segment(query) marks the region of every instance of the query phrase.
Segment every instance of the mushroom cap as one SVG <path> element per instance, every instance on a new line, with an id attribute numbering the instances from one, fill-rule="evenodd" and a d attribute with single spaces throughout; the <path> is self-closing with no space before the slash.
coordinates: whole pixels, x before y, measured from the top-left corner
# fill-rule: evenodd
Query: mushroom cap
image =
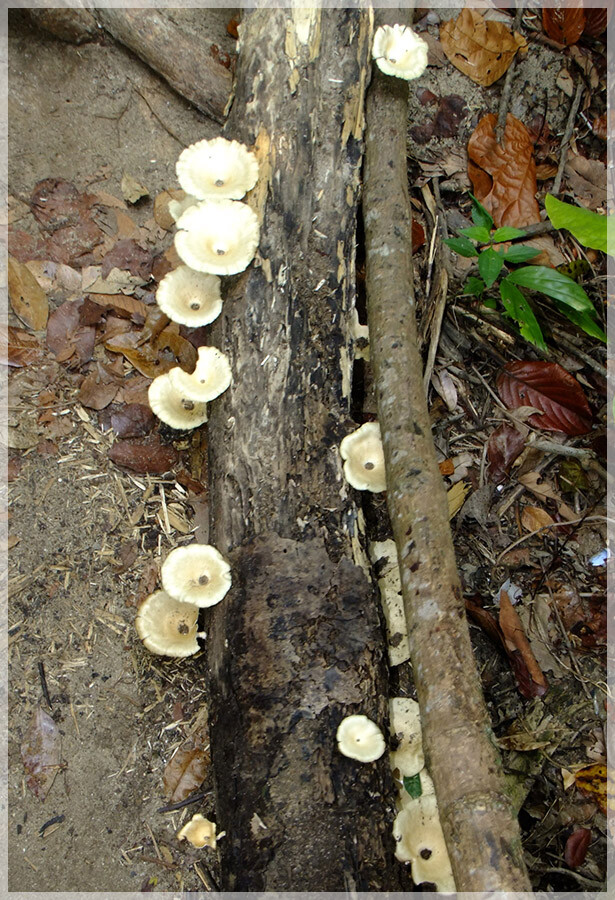
<path id="1" fill-rule="evenodd" d="M 192 195 L 188 194 L 180 200 L 176 199 L 170 199 L 167 205 L 167 208 L 169 213 L 176 223 L 182 214 L 189 208 L 197 203 L 199 199 Z"/>
<path id="2" fill-rule="evenodd" d="M 211 140 L 201 140 L 185 148 L 179 156 L 176 166 L 176 172 L 180 185 L 186 193 L 200 199 L 228 199 L 239 200 L 256 185 L 259 172 L 257 158 L 242 143 L 219 137 Z"/>
<path id="3" fill-rule="evenodd" d="M 198 609 L 190 604 L 182 603 L 171 597 L 163 589 L 147 597 L 139 608 L 135 622 L 137 632 L 147 649 L 154 654 L 172 657 L 186 657 L 194 654 L 200 649 L 197 641 Z"/>
<path id="4" fill-rule="evenodd" d="M 205 200 L 187 209 L 177 222 L 178 232 L 175 237 L 175 246 L 178 254 L 184 263 L 197 271 L 220 275 L 232 275 L 244 270 L 254 257 L 259 239 L 259 228 L 257 215 L 247 204 L 231 200 L 209 201 Z"/>
<path id="5" fill-rule="evenodd" d="M 168 373 L 171 385 L 177 392 L 194 401 L 207 402 L 218 396 L 228 388 L 231 382 L 231 368 L 227 357 L 218 348 L 202 346 L 198 348 L 198 358 L 194 372 L 190 374 L 179 367 L 172 368 Z"/>
<path id="6" fill-rule="evenodd" d="M 384 25 L 378 28 L 375 34 L 372 51 L 372 55 L 381 71 L 385 74 L 398 77 L 407 80 L 418 78 L 426 69 L 428 62 L 428 44 L 411 29 L 407 26 L 396 24 L 394 26 Z"/>
<path id="7" fill-rule="evenodd" d="M 416 885 L 426 882 L 434 883 L 438 891 L 443 892 L 456 891 L 450 862 L 439 818 L 436 798 L 434 794 L 424 794 L 403 807 L 396 817 L 393 827 L 393 836 L 397 843 L 395 854 L 398 860 L 412 863 L 412 878 Z"/>
<path id="8" fill-rule="evenodd" d="M 401 776 L 411 777 L 419 773 L 424 766 L 424 757 L 422 743 L 422 734 L 418 703 L 410 698 L 404 697 L 395 697 L 389 701 L 391 735 L 397 737 L 399 741 L 398 748 L 390 754 L 392 769 L 399 769 Z"/>
<path id="9" fill-rule="evenodd" d="M 364 762 L 372 762 L 381 757 L 385 750 L 386 746 L 383 734 L 375 723 L 364 715 L 352 715 L 343 719 L 337 730 L 336 737 L 338 744 L 338 748 L 343 755 Z"/>
<path id="10" fill-rule="evenodd" d="M 355 431 L 344 438 L 340 445 L 340 453 L 344 462 L 344 474 L 346 479 L 351 486 L 359 490 L 369 490 L 373 492 L 380 492 L 386 490 L 386 479 L 384 457 L 380 428 L 378 422 L 368 422 Z"/>
<path id="11" fill-rule="evenodd" d="M 185 264 L 166 274 L 160 282 L 156 295 L 156 301 L 161 310 L 174 322 L 195 328 L 208 324 L 215 320 L 221 312 L 222 302 L 220 291 L 220 280 L 218 276 L 193 270 Z"/>
<path id="12" fill-rule="evenodd" d="M 207 411 L 206 404 L 190 399 L 173 388 L 168 372 L 155 378 L 148 389 L 148 398 L 150 407 L 156 416 L 166 424 L 175 429 L 194 429 L 207 421 Z"/>
<path id="13" fill-rule="evenodd" d="M 202 814 L 198 813 L 193 815 L 192 819 L 183 826 L 177 834 L 179 840 L 187 839 L 195 848 L 202 848 L 206 846 L 216 848 L 216 824 L 207 819 Z"/>
<path id="14" fill-rule="evenodd" d="M 170 595 L 188 604 L 203 608 L 213 606 L 222 600 L 231 586 L 230 566 L 222 556 L 212 545 L 196 544 L 176 548 L 169 553 L 161 568 L 161 579 L 164 590 Z"/>

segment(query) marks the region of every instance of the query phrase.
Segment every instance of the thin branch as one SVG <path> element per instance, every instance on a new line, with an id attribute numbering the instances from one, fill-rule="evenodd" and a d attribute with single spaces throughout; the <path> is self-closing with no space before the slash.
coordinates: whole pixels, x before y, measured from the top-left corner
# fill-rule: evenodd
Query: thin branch
<path id="1" fill-rule="evenodd" d="M 560 159 L 558 169 L 551 192 L 556 196 L 559 194 L 565 166 L 567 159 L 569 142 L 573 132 L 576 116 L 579 109 L 584 88 L 583 82 L 579 79 L 574 97 L 571 105 L 566 127 L 560 146 Z"/>

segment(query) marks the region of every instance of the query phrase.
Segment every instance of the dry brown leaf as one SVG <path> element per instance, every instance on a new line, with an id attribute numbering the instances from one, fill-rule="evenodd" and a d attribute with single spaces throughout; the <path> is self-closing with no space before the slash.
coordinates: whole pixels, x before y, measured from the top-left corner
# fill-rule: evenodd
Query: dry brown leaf
<path id="1" fill-rule="evenodd" d="M 120 294 L 92 294 L 89 298 L 91 301 L 103 307 L 114 309 L 119 315 L 123 314 L 131 318 L 136 322 L 139 318 L 145 320 L 149 310 L 143 302 L 133 297 Z"/>
<path id="2" fill-rule="evenodd" d="M 116 209 L 127 209 L 126 204 L 123 199 L 118 198 L 113 195 L 101 190 L 95 190 L 94 195 L 103 206 Z"/>
<path id="3" fill-rule="evenodd" d="M 497 143 L 495 136 L 496 115 L 488 114 L 480 120 L 468 143 L 468 174 L 473 184 L 476 197 L 492 215 L 496 227 L 504 226 L 523 227 L 540 221 L 540 211 L 535 195 L 537 189 L 535 165 L 532 140 L 524 124 L 510 114 L 507 115 L 506 124 L 501 144 Z"/>
<path id="4" fill-rule="evenodd" d="M 200 787 L 206 776 L 209 763 L 209 754 L 198 748 L 189 745 L 184 748 L 180 748 L 167 765 L 163 775 L 163 784 L 165 795 L 170 803 L 179 803 Z"/>
<path id="5" fill-rule="evenodd" d="M 122 178 L 121 183 L 121 189 L 124 199 L 131 204 L 136 204 L 141 198 L 149 196 L 149 192 L 148 189 L 135 179 L 132 175 L 125 173 Z"/>
<path id="6" fill-rule="evenodd" d="M 50 260 L 42 260 L 36 259 L 26 261 L 27 267 L 34 276 L 41 287 L 47 294 L 54 293 L 54 295 L 63 292 L 71 294 L 78 294 L 81 289 L 81 275 L 77 270 L 66 265 Z"/>
<path id="7" fill-rule="evenodd" d="M 506 648 L 511 652 L 518 651 L 535 687 L 530 696 L 543 696 L 547 690 L 547 682 L 533 654 L 522 624 L 512 604 L 506 591 L 500 590 L 500 603 L 499 624 L 503 634 Z"/>
<path id="8" fill-rule="evenodd" d="M 82 325 L 80 315 L 84 300 L 77 300 L 73 301 L 66 301 L 52 312 L 49 318 L 47 326 L 47 345 L 60 363 L 69 360 L 75 353 L 81 363 L 88 361 L 92 356 L 94 348 L 96 331 L 95 327 Z"/>
<path id="9" fill-rule="evenodd" d="M 565 172 L 569 185 L 574 192 L 576 198 L 585 206 L 591 210 L 595 210 L 606 205 L 607 197 L 607 189 L 606 166 L 600 160 L 590 159 L 577 155 L 569 158 L 565 167 Z"/>
<path id="10" fill-rule="evenodd" d="M 78 395 L 78 400 L 86 407 L 97 410 L 103 409 L 110 404 L 115 397 L 119 389 L 119 384 L 107 374 L 103 368 L 99 363 L 85 378 L 81 385 Z"/>
<path id="11" fill-rule="evenodd" d="M 157 195 L 154 201 L 154 209 L 153 213 L 155 222 L 166 231 L 170 231 L 175 226 L 175 221 L 169 211 L 168 207 L 171 200 L 182 201 L 187 195 L 183 190 L 177 189 L 170 189 L 163 191 Z"/>
<path id="12" fill-rule="evenodd" d="M 538 181 L 544 181 L 549 179 L 554 178 L 557 173 L 558 167 L 554 164 L 543 163 L 536 166 L 536 177 Z"/>
<path id="13" fill-rule="evenodd" d="M 140 474 L 163 474 L 171 470 L 178 460 L 178 451 L 171 445 L 164 445 L 160 443 L 159 434 L 154 434 L 140 442 L 133 442 L 129 440 L 120 440 L 115 442 L 109 451 L 109 459 L 117 465 L 127 468 Z"/>
<path id="14" fill-rule="evenodd" d="M 117 236 L 119 240 L 128 239 L 133 239 L 138 240 L 140 236 L 140 230 L 138 226 L 127 213 L 119 209 L 115 211 L 115 216 L 117 228 Z"/>
<path id="15" fill-rule="evenodd" d="M 22 329 L 11 326 L 0 325 L 0 364 L 18 367 L 25 367 L 40 361 L 44 357 L 44 352 L 35 335 Z"/>
<path id="16" fill-rule="evenodd" d="M 24 323 L 35 331 L 40 331 L 44 329 L 47 323 L 49 310 L 47 296 L 32 273 L 25 264 L 9 256 L 8 261 L 8 290 L 11 307 L 13 311 Z"/>
<path id="17" fill-rule="evenodd" d="M 529 532 L 534 532 L 539 530 L 544 527 L 555 524 L 553 519 L 544 509 L 529 505 L 523 508 L 521 515 L 521 522 L 523 527 Z"/>
<path id="18" fill-rule="evenodd" d="M 505 24 L 493 21 L 486 21 L 478 11 L 472 8 L 463 8 L 456 20 L 451 19 L 440 26 L 440 39 L 443 50 L 454 66 L 478 84 L 487 87 L 499 79 L 508 69 L 518 49 L 527 47 L 525 39 L 517 33 L 512 34 Z"/>
<path id="19" fill-rule="evenodd" d="M 538 497 L 542 499 L 553 499 L 557 504 L 558 511 L 561 516 L 568 521 L 572 521 L 578 518 L 578 515 L 566 504 L 561 499 L 551 486 L 546 482 L 542 482 L 540 473 L 534 471 L 519 476 L 518 480 L 525 488 L 533 493 Z"/>

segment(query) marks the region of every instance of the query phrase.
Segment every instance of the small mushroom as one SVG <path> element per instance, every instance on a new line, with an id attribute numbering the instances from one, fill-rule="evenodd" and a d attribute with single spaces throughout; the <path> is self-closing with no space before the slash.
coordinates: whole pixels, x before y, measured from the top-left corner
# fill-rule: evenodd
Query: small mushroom
<path id="1" fill-rule="evenodd" d="M 220 137 L 210 140 L 201 140 L 185 148 L 180 155 L 176 165 L 176 172 L 180 185 L 188 194 L 200 199 L 229 199 L 238 200 L 254 187 L 258 179 L 258 163 L 256 157 L 241 143 Z"/>
<path id="2" fill-rule="evenodd" d="M 148 389 L 148 398 L 150 407 L 156 416 L 166 424 L 175 429 L 194 429 L 207 421 L 207 404 L 193 400 L 174 389 L 169 378 L 170 374 L 166 373 L 155 378 Z"/>
<path id="3" fill-rule="evenodd" d="M 365 715 L 352 715 L 343 719 L 337 730 L 336 736 L 338 748 L 343 755 L 364 762 L 372 762 L 380 758 L 384 752 L 386 747 L 385 740 L 378 726 Z"/>
<path id="4" fill-rule="evenodd" d="M 185 211 L 198 202 L 198 198 L 192 195 L 188 194 L 180 200 L 176 199 L 170 199 L 167 205 L 167 208 L 170 215 L 175 222 L 178 220 Z"/>
<path id="5" fill-rule="evenodd" d="M 197 363 L 194 372 L 190 374 L 179 367 L 172 368 L 168 373 L 170 382 L 174 389 L 183 396 L 202 403 L 213 400 L 227 389 L 231 382 L 231 368 L 227 357 L 218 348 L 208 347 L 199 347 Z"/>
<path id="6" fill-rule="evenodd" d="M 404 25 L 396 24 L 392 26 L 384 25 L 378 28 L 374 37 L 372 55 L 378 67 L 384 74 L 398 77 L 407 80 L 417 79 L 426 69 L 428 62 L 428 44 L 410 28 Z"/>
<path id="7" fill-rule="evenodd" d="M 220 313 L 222 308 L 219 277 L 208 273 L 197 272 L 187 266 L 183 265 L 165 275 L 160 282 L 156 295 L 156 301 L 161 310 L 174 322 L 195 328 L 208 324 L 215 320 Z"/>
<path id="8" fill-rule="evenodd" d="M 438 892 L 452 892 L 456 890 L 449 858 L 439 817 L 435 794 L 424 794 L 402 807 L 393 824 L 393 836 L 397 843 L 395 853 L 396 858 L 403 862 L 410 862 L 412 866 L 412 878 L 416 885 L 428 882 L 434 884 Z"/>
<path id="9" fill-rule="evenodd" d="M 192 269 L 218 275 L 232 275 L 244 270 L 254 257 L 259 239 L 259 226 L 256 214 L 247 204 L 231 200 L 211 201 L 202 201 L 186 210 L 177 222 L 178 232 L 175 237 L 175 247 L 182 261 Z"/>
<path id="10" fill-rule="evenodd" d="M 375 422 L 368 422 L 355 431 L 344 438 L 340 445 L 340 453 L 344 462 L 344 475 L 351 486 L 359 490 L 369 490 L 373 492 L 380 492 L 386 490 L 386 481 L 384 457 L 379 423 Z"/>
<path id="11" fill-rule="evenodd" d="M 410 698 L 404 697 L 394 697 L 389 702 L 391 735 L 398 739 L 398 748 L 390 753 L 391 761 L 391 769 L 398 768 L 402 777 L 411 777 L 419 773 L 424 766 L 424 757 L 422 743 L 422 734 L 418 703 Z"/>
<path id="12" fill-rule="evenodd" d="M 193 544 L 189 546 L 179 547 L 170 552 L 161 568 L 161 579 L 163 587 L 168 594 L 184 602 L 201 608 L 213 606 L 221 601 L 231 587 L 230 566 L 222 556 L 213 546 L 201 544 Z"/>
<path id="13" fill-rule="evenodd" d="M 139 608 L 135 622 L 137 632 L 147 649 L 154 654 L 172 657 L 185 657 L 195 654 L 199 649 L 197 637 L 198 608 L 190 604 L 180 602 L 172 598 L 163 589 L 147 597 Z"/>
<path id="14" fill-rule="evenodd" d="M 217 840 L 216 831 L 216 824 L 207 819 L 202 814 L 198 813 L 193 815 L 192 819 L 183 826 L 177 834 L 178 841 L 186 839 L 195 847 L 200 849 L 206 846 L 215 848 Z M 217 837 L 222 837 L 224 833 L 222 833 Z"/>

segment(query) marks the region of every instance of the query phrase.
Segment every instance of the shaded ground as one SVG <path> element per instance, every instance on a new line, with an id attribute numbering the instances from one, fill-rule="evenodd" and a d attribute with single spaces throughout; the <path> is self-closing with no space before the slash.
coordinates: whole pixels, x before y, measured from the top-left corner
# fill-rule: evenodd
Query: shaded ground
<path id="1" fill-rule="evenodd" d="M 185 811 L 157 812 L 167 802 L 162 781 L 166 765 L 188 739 L 206 761 L 207 726 L 197 714 L 204 696 L 193 659 L 178 664 L 146 654 L 133 630 L 136 605 L 155 588 L 160 558 L 179 542 L 207 539 L 206 448 L 199 437 L 153 428 L 144 443 L 173 457 L 172 475 L 133 473 L 112 463 L 108 450 L 118 443 L 110 418 L 128 403 L 144 403 L 148 378 L 103 346 L 103 335 L 140 330 L 154 300 L 147 278 L 128 296 L 145 305 L 122 314 L 111 304 L 97 321 L 93 363 L 83 364 L 72 351 L 59 362 L 45 347 L 42 332 L 31 364 L 12 371 L 9 404 L 10 509 L 9 530 L 10 889 L 36 891 L 202 890 L 215 884 L 215 851 L 187 850 L 174 835 L 194 810 L 215 818 L 208 796 Z M 528 358 L 528 346 L 501 316 L 456 295 L 468 269 L 458 257 L 435 361 L 431 404 L 436 442 L 449 483 L 465 482 L 469 496 L 453 523 L 465 594 L 476 618 L 472 631 L 486 694 L 520 814 L 534 886 L 548 891 L 597 888 L 604 878 L 605 818 L 601 803 L 575 789 L 575 770 L 604 762 L 605 568 L 589 562 L 605 545 L 603 461 L 605 450 L 604 350 L 544 305 L 538 310 L 546 322 L 557 324 L 567 345 L 550 335 L 552 358 L 576 375 L 591 403 L 594 433 L 571 442 L 595 450 L 598 467 L 572 471 L 558 453 L 526 450 L 520 464 L 498 487 L 488 471 L 487 442 L 495 428 L 508 420 L 493 394 L 500 361 Z M 174 164 L 182 146 L 219 131 L 131 55 L 110 42 L 70 47 L 31 30 L 20 14 L 14 14 L 10 37 L 10 194 L 14 252 L 22 262 L 47 259 L 36 243 L 42 233 L 25 203 L 39 180 L 60 177 L 91 193 L 105 192 L 93 218 L 108 240 L 87 263 L 97 265 L 121 238 L 134 239 L 146 251 L 155 280 L 173 263 L 161 256 L 172 240 L 154 217 L 153 197 L 175 185 Z M 441 59 L 420 84 L 438 96 L 462 95 L 467 109 L 456 135 L 421 141 L 410 131 L 408 147 L 412 178 L 426 187 L 413 193 L 417 216 L 431 234 L 430 209 L 446 216 L 451 232 L 469 216 L 465 145 L 483 110 L 494 107 L 501 83 L 483 91 Z M 503 651 L 488 638 L 479 608 L 493 611 L 493 597 L 508 577 L 521 591 L 520 615 L 550 689 L 544 698 L 522 696 Z M 553 134 L 562 134 L 570 100 L 555 84 L 563 66 L 561 50 L 536 44 L 522 65 L 523 85 L 514 95 L 511 110 L 529 124 L 537 105 Z M 26 785 L 20 748 L 37 707 L 49 708 L 62 738 L 61 765 L 46 801 L 38 800 Z M 54 309 L 82 294 L 66 283 L 66 271 L 36 269 Z M 111 403 L 96 411 L 83 391 L 83 376 L 100 364 L 99 378 L 118 387 Z M 566 840 L 579 826 L 592 830 L 588 858 L 573 872 L 563 860 Z M 527 510 L 539 508 L 561 523 L 563 503 L 577 516 L 572 525 L 532 535 Z M 234 45 L 225 28 L 231 12 L 207 10 L 207 37 L 231 53 Z M 438 265 L 429 260 L 429 240 L 415 255 L 417 284 L 437 283 Z M 373 413 L 368 371 L 358 364 L 356 418 Z M 381 500 L 365 502 L 372 538 L 388 537 Z M 603 262 L 595 257 L 584 287 L 600 307 L 602 300 Z M 122 200 L 122 176 L 133 176 L 151 195 L 134 206 Z M 567 240 L 549 237 L 545 245 L 555 265 L 580 251 Z M 412 90 L 412 127 L 432 120 L 435 110 Z M 172 11 L 186 28 L 202 29 L 201 10 Z M 522 474 L 538 473 L 551 495 L 522 488 Z M 398 666 L 391 676 L 401 692 L 411 691 L 405 666 Z M 583 145 L 593 157 L 602 151 L 588 131 Z M 440 176 L 442 201 L 432 194 L 432 176 Z M 587 118 L 601 113 L 598 90 Z M 429 309 L 424 307 L 422 322 L 427 344 Z"/>

